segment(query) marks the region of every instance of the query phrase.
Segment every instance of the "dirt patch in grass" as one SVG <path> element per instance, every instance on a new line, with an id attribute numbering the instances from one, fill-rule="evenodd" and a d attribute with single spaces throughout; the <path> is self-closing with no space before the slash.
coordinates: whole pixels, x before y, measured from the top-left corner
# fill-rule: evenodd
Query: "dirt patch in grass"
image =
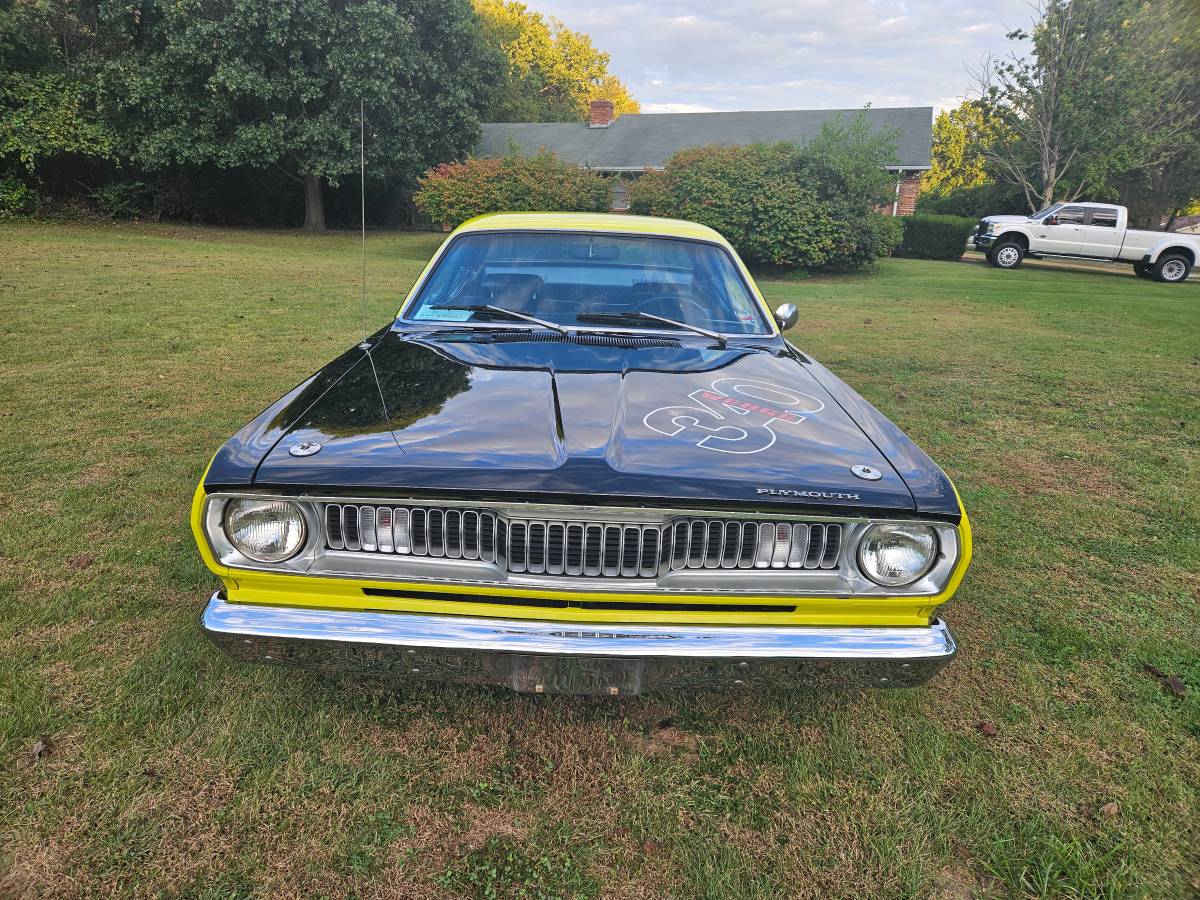
<path id="1" fill-rule="evenodd" d="M 627 741 L 634 748 L 640 752 L 653 755 L 670 755 L 674 754 L 695 755 L 701 746 L 701 740 L 699 736 L 688 732 L 674 725 L 654 724 L 644 733 L 633 732 L 627 735 Z"/>
<path id="2" fill-rule="evenodd" d="M 1110 467 L 1093 462 L 1050 455 L 1037 449 L 1025 447 L 1018 450 L 1009 450 L 998 454 L 995 464 L 979 476 L 986 484 L 1009 488 L 1028 498 L 1037 498 L 1087 495 L 1102 501 L 1116 501 L 1128 505 L 1136 501 L 1136 497 L 1126 488 L 1115 481 Z"/>
<path id="3" fill-rule="evenodd" d="M 399 754 L 411 758 L 431 761 L 439 774 L 439 780 L 449 783 L 476 781 L 487 773 L 503 755 L 506 749 L 502 737 L 482 730 L 466 734 L 461 729 L 425 716 L 420 716 L 390 726 L 368 723 L 361 734 L 361 746 L 383 754 Z"/>
<path id="4" fill-rule="evenodd" d="M 476 807 L 467 809 L 467 825 L 461 836 L 459 845 L 461 851 L 467 852 L 481 848 L 492 838 L 504 838 L 515 842 L 523 840 L 525 836 L 525 830 L 517 824 L 517 818 L 512 810 L 498 809 L 485 809 Z"/>

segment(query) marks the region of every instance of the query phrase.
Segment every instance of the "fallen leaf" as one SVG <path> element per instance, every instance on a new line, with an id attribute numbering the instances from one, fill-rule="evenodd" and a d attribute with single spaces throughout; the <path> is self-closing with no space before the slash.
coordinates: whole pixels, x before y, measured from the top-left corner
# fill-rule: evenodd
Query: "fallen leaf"
<path id="1" fill-rule="evenodd" d="M 873 320 L 869 318 L 865 318 L 863 322 L 864 326 L 869 325 L 871 325 Z"/>
<path id="2" fill-rule="evenodd" d="M 1166 673 L 1159 669 L 1151 663 L 1144 663 L 1143 666 L 1144 670 L 1149 674 L 1157 678 L 1163 679 L 1167 677 Z"/>
<path id="3" fill-rule="evenodd" d="M 1111 801 L 1101 806 L 1099 811 L 1101 815 L 1107 818 L 1112 818 L 1118 815 L 1120 811 L 1120 808 L 1118 803 Z"/>
<path id="4" fill-rule="evenodd" d="M 979 730 L 984 736 L 991 737 L 996 737 L 998 734 L 997 726 L 993 723 L 986 721 L 980 721 L 977 726 Z"/>
<path id="5" fill-rule="evenodd" d="M 672 728 L 675 724 L 675 720 L 671 717 L 666 717 L 656 723 L 656 727 L 660 729 Z"/>
<path id="6" fill-rule="evenodd" d="M 1175 696 L 1181 698 L 1185 696 L 1187 689 L 1185 684 L 1180 677 L 1176 675 L 1172 675 L 1163 680 L 1163 686 L 1171 692 Z"/>
<path id="7" fill-rule="evenodd" d="M 908 399 L 908 395 L 903 392 L 898 392 L 897 397 L 899 400 L 904 401 Z"/>
<path id="8" fill-rule="evenodd" d="M 68 562 L 68 565 L 76 569 L 85 569 L 89 567 L 93 564 L 94 560 L 92 556 L 85 554 L 81 554 L 71 558 Z"/>
<path id="9" fill-rule="evenodd" d="M 36 762 L 48 755 L 51 751 L 51 742 L 49 736 L 41 736 L 33 745 L 31 749 L 31 757 L 33 762 Z"/>
<path id="10" fill-rule="evenodd" d="M 642 843 L 641 848 L 644 854 L 654 854 L 662 850 L 662 845 L 660 842 L 653 840 L 647 840 Z"/>

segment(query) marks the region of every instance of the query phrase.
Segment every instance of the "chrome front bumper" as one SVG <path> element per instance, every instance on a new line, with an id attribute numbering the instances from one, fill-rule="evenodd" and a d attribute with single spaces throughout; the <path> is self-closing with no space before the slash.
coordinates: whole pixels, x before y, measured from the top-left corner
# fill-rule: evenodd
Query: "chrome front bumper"
<path id="1" fill-rule="evenodd" d="M 368 612 L 230 603 L 218 592 L 209 600 L 201 624 L 209 638 L 231 656 L 242 660 L 305 666 L 330 673 L 506 686 L 520 691 L 625 695 L 666 687 L 720 685 L 844 687 L 909 687 L 924 684 L 957 654 L 957 647 L 948 627 L 938 619 L 927 627 L 842 627 L 682 626 L 553 622 L 382 612 Z"/>

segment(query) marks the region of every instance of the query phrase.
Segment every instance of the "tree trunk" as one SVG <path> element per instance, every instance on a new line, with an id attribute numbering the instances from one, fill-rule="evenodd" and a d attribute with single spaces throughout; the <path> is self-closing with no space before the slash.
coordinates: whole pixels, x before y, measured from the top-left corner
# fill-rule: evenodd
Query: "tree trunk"
<path id="1" fill-rule="evenodd" d="M 305 175 L 303 179 L 305 195 L 305 216 L 303 229 L 307 231 L 325 231 L 326 225 L 321 177 L 314 175 Z"/>

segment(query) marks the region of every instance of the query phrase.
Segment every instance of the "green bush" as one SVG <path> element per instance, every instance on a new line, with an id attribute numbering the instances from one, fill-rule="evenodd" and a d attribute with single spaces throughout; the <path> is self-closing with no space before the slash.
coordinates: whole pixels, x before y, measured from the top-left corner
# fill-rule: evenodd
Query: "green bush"
<path id="1" fill-rule="evenodd" d="M 968 218 L 951 216 L 919 214 L 903 218 L 903 237 L 893 255 L 910 258 L 940 260 L 955 260 L 961 257 L 966 247 L 967 242 L 975 227 L 976 221 Z"/>
<path id="2" fill-rule="evenodd" d="M 810 142 L 802 146 L 787 142 L 741 146 L 712 145 L 681 150 L 668 160 L 663 172 L 643 175 L 631 188 L 631 212 L 688 219 L 705 224 L 724 234 L 750 266 L 769 269 L 842 271 L 856 269 L 890 253 L 900 238 L 900 225 L 877 211 L 894 187 L 894 177 L 883 168 L 893 162 L 894 149 L 888 135 L 873 134 L 862 117 L 849 125 L 832 123 Z"/>
<path id="3" fill-rule="evenodd" d="M 920 195 L 916 205 L 916 214 L 959 216 L 977 219 L 987 215 L 1012 214 L 1025 214 L 1030 211 L 1021 190 L 1015 186 L 993 182 L 988 182 L 977 186 L 956 188 L 948 192 L 932 191 Z"/>
<path id="4" fill-rule="evenodd" d="M 413 199 L 418 209 L 436 223 L 455 225 L 481 214 L 503 211 L 578 211 L 605 212 L 610 209 L 612 184 L 610 179 L 589 170 L 565 163 L 552 153 L 543 150 L 534 156 L 524 157 L 514 153 L 502 159 L 474 159 L 440 165 L 428 171 L 419 181 L 419 187 Z"/>
<path id="5" fill-rule="evenodd" d="M 92 199 L 101 214 L 112 219 L 132 219 L 143 215 L 151 202 L 151 191 L 143 181 L 115 181 L 94 190 L 91 194 Z"/>
<path id="6" fill-rule="evenodd" d="M 0 219 L 17 217 L 32 214 L 38 209 L 38 195 L 22 179 L 12 176 L 0 179 Z"/>

